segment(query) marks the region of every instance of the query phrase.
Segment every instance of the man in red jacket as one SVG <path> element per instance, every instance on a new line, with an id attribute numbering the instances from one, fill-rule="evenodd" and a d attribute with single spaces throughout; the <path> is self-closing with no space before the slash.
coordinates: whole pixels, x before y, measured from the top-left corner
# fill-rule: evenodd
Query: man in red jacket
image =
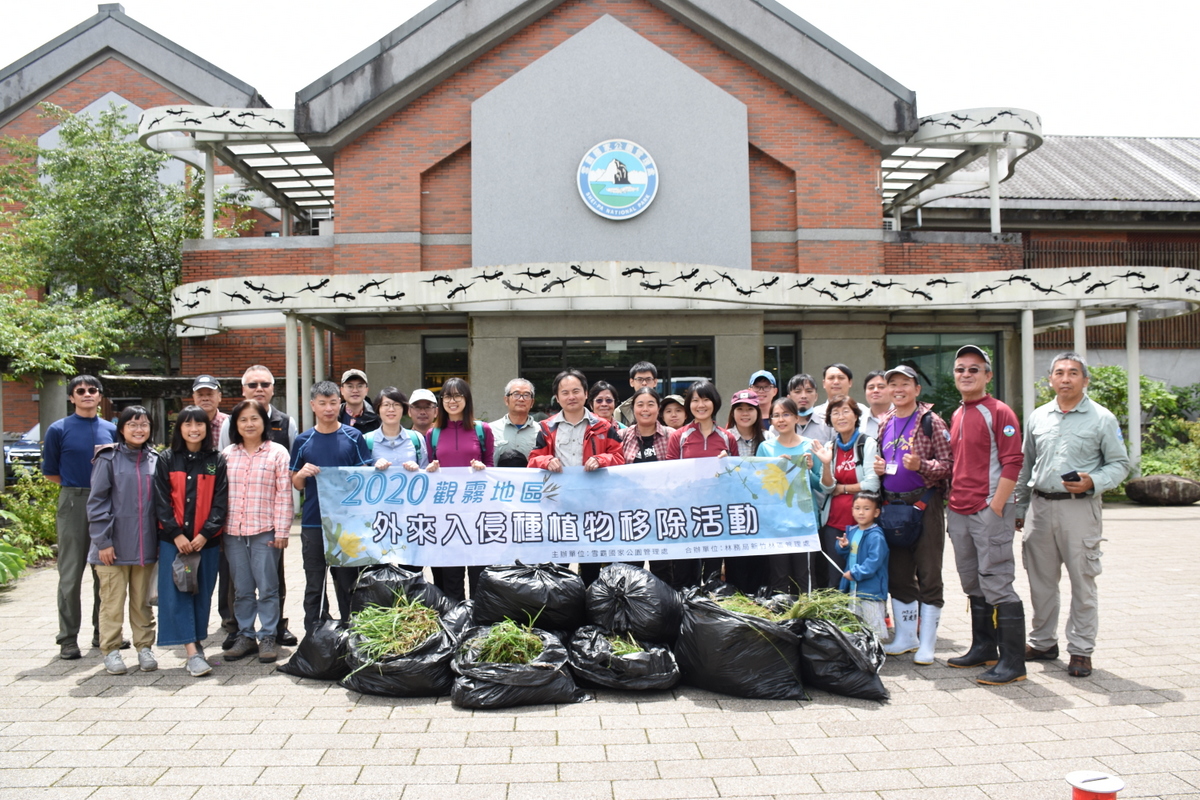
<path id="1" fill-rule="evenodd" d="M 564 466 L 583 466 L 586 471 L 625 464 L 621 439 L 614 425 L 596 416 L 586 409 L 587 379 L 579 370 L 569 369 L 557 374 L 553 384 L 553 393 L 562 411 L 540 423 L 540 430 L 528 463 L 529 467 L 561 472 Z"/>
<path id="2" fill-rule="evenodd" d="M 1012 546 L 1015 527 L 1014 489 L 1023 463 L 1022 439 L 1017 418 L 1010 407 L 986 393 L 992 374 L 990 358 L 984 350 L 968 344 L 957 351 L 953 374 L 963 402 L 951 418 L 951 447 L 954 459 L 947 524 L 963 589 L 970 598 L 972 625 L 972 645 L 965 655 L 947 660 L 949 665 L 962 668 L 994 664 L 977 678 L 978 683 L 1000 685 L 1025 679 L 1023 605 L 1014 588 L 1015 568 Z"/>

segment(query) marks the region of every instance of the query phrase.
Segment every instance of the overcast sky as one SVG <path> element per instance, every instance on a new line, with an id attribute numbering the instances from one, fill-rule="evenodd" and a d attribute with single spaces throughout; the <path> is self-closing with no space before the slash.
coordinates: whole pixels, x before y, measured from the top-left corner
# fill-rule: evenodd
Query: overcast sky
<path id="1" fill-rule="evenodd" d="M 783 0 L 785 6 L 917 94 L 920 115 L 979 106 L 1012 105 L 1041 113 L 1047 134 L 1200 137 L 1200 109 L 1196 87 L 1195 40 L 1200 24 L 1200 5 L 1193 0 L 1143 0 L 1136 2 L 1053 0 L 999 4 L 812 0 Z M 123 7 L 131 17 L 257 88 L 274 107 L 292 107 L 295 92 L 384 36 L 429 3 L 424 0 L 237 0 L 184 3 L 174 0 L 127 0 Z M 29 3 L 5 2 L 0 49 L 0 66 L 11 63 L 94 14 L 98 4 L 81 0 L 45 0 Z"/>

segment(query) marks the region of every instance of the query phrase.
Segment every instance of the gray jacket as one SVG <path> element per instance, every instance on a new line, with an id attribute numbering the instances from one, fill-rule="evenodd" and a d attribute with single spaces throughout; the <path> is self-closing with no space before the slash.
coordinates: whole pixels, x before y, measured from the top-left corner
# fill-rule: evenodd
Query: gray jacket
<path id="1" fill-rule="evenodd" d="M 87 512 L 91 542 L 88 557 L 89 564 L 100 565 L 99 550 L 111 547 L 115 548 L 115 565 L 143 565 L 156 563 L 158 555 L 158 544 L 153 482 L 158 454 L 148 446 L 134 450 L 121 443 L 101 450 L 94 458 Z"/>

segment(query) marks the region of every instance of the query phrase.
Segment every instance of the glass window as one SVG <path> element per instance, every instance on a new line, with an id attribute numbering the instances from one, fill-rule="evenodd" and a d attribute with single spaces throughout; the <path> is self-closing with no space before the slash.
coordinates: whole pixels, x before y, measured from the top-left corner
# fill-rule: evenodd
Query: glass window
<path id="1" fill-rule="evenodd" d="M 554 376 L 563 369 L 570 367 L 583 371 L 590 384 L 603 380 L 616 387 L 621 401 L 631 395 L 633 390 L 629 383 L 629 370 L 636 362 L 647 361 L 654 364 L 658 372 L 660 394 L 678 393 L 699 378 L 715 379 L 715 346 L 713 337 L 590 339 L 520 339 L 520 374 L 534 384 L 536 392 L 534 412 L 544 414 L 553 412 L 551 388 Z"/>
<path id="2" fill-rule="evenodd" d="M 451 377 L 468 378 L 468 338 L 464 336 L 426 336 L 423 340 L 422 386 L 438 393 L 445 380 Z"/>
<path id="3" fill-rule="evenodd" d="M 948 422 L 953 411 L 958 407 L 961 398 L 953 380 L 953 367 L 955 354 L 960 347 L 969 344 L 979 346 L 988 353 L 992 361 L 993 377 L 989 392 L 1003 400 L 1001 385 L 1000 335 L 996 333 L 961 333 L 941 334 L 925 333 L 921 334 L 888 334 L 886 338 L 886 364 L 891 367 L 903 364 L 912 367 L 918 374 L 922 388 L 921 401 L 932 403 L 936 412 Z"/>
<path id="4" fill-rule="evenodd" d="M 792 376 L 800 372 L 800 366 L 798 362 L 799 349 L 797 345 L 798 333 L 766 333 L 764 337 L 763 369 L 772 373 L 776 379 L 777 386 L 783 387 Z"/>

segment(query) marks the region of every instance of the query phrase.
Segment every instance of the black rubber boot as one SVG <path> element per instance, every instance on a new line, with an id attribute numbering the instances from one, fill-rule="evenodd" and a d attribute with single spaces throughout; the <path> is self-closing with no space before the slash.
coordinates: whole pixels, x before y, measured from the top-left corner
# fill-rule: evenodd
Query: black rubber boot
<path id="1" fill-rule="evenodd" d="M 996 605 L 999 654 L 999 659 L 997 664 L 977 677 L 977 683 L 988 685 L 1003 685 L 1026 679 L 1026 670 L 1024 652 L 1025 620 L 1022 602 L 1018 602 Z"/>
<path id="2" fill-rule="evenodd" d="M 972 627 L 972 643 L 967 653 L 947 660 L 949 666 L 959 668 L 967 668 L 997 664 L 998 654 L 996 624 L 993 618 L 994 607 L 978 596 L 969 596 Z"/>

